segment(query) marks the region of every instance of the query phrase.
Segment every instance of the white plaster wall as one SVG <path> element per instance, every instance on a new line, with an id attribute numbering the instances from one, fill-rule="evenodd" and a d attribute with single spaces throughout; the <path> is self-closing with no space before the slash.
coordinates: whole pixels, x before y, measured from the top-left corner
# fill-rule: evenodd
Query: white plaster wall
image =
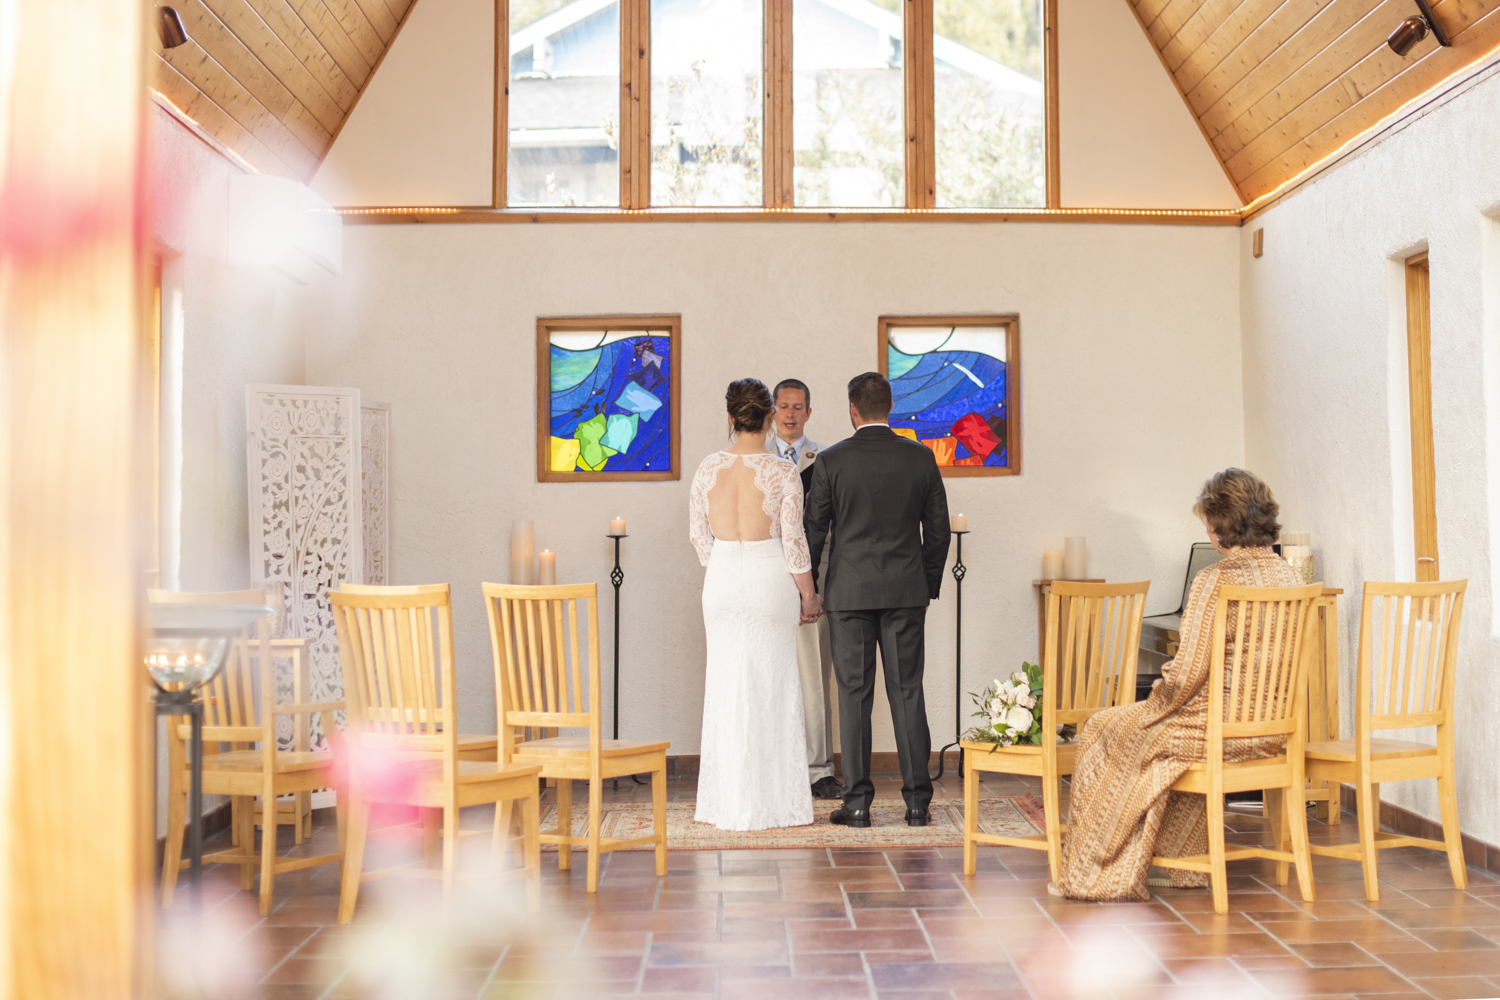
<path id="1" fill-rule="evenodd" d="M 1495 426 L 1500 317 L 1500 244 L 1490 217 L 1500 200 L 1500 160 L 1477 152 L 1500 148 L 1500 76 L 1492 76 L 1362 152 L 1247 224 L 1240 235 L 1247 461 L 1278 491 L 1288 529 L 1313 531 L 1316 563 L 1325 582 L 1347 589 L 1341 607 L 1344 726 L 1352 736 L 1353 657 L 1363 580 L 1412 579 L 1403 288 L 1399 260 L 1424 247 L 1431 252 L 1433 406 L 1441 576 L 1469 579 L 1458 668 L 1457 715 L 1460 817 L 1463 832 L 1492 844 L 1500 843 L 1500 776 L 1494 768 L 1494 706 L 1500 702 L 1500 680 L 1495 671 L 1494 563 L 1497 539 L 1492 529 L 1498 470 L 1486 457 L 1500 454 Z M 1383 785 L 1382 796 L 1434 819 L 1439 815 L 1432 781 Z M 1264 257 L 1251 256 L 1252 231 L 1264 227 Z"/>
<path id="2" fill-rule="evenodd" d="M 180 428 L 164 427 L 166 477 L 164 496 L 180 495 L 180 530 L 174 531 L 169 517 L 163 527 L 163 550 L 180 552 L 180 563 L 162 565 L 162 586 L 185 590 L 225 590 L 249 588 L 245 386 L 249 382 L 301 383 L 304 366 L 300 332 L 276 320 L 278 293 L 231 268 L 226 263 L 229 178 L 239 170 L 164 111 L 153 105 L 150 118 L 153 195 L 151 235 L 155 251 L 164 262 L 165 306 L 170 312 L 172 289 L 180 290 L 182 301 L 180 371 L 163 370 L 164 391 L 180 383 Z M 165 744 L 158 741 L 160 753 L 158 832 L 165 828 Z M 215 808 L 223 799 L 206 796 L 205 811 Z M 164 406 L 164 421 L 170 421 L 173 405 Z"/>
<path id="3" fill-rule="evenodd" d="M 1059 161 L 1061 201 L 1064 207 L 1239 209 L 1242 203 L 1151 43 L 1124 0 L 1060 0 L 1058 14 L 1059 82 Z"/>
<path id="4" fill-rule="evenodd" d="M 699 599 L 703 572 L 687 539 L 686 496 L 697 461 L 723 445 L 722 392 L 733 377 L 803 378 L 813 393 L 812 436 L 828 444 L 847 435 L 847 378 L 876 366 L 876 319 L 883 314 L 1018 312 L 1021 321 L 1024 472 L 1020 477 L 947 480 L 950 508 L 971 518 L 965 549 L 965 691 L 1037 654 L 1034 591 L 1042 550 L 1075 533 L 1089 537 L 1095 574 L 1115 580 L 1152 578 L 1151 612 L 1176 609 L 1189 544 L 1202 537 L 1189 505 L 1208 473 L 1243 460 L 1235 229 L 1218 227 L 908 224 L 578 224 L 346 226 L 343 278 L 307 298 L 300 310 L 309 383 L 353 386 L 392 403 L 394 583 L 452 583 L 464 726 L 494 725 L 494 676 L 479 582 L 507 579 L 510 522 L 535 519 L 538 546 L 557 550 L 559 582 L 597 582 L 604 596 L 604 664 L 610 663 L 607 519 L 630 519 L 624 550 L 621 735 L 671 739 L 674 753 L 696 754 L 699 746 L 704 641 Z M 682 313 L 684 334 L 683 477 L 678 483 L 538 484 L 535 480 L 535 318 L 608 313 Z M 952 739 L 954 612 L 950 576 L 928 619 L 927 695 L 935 746 Z M 891 750 L 888 715 L 877 714 L 877 749 Z"/>

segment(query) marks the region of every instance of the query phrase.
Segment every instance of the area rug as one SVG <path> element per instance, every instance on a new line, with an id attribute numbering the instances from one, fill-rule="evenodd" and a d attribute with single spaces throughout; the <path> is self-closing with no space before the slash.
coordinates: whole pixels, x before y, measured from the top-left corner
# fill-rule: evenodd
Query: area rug
<path id="1" fill-rule="evenodd" d="M 829 815 L 838 802 L 815 802 L 815 822 L 806 826 L 746 832 L 725 831 L 694 821 L 694 802 L 669 802 L 667 806 L 667 841 L 670 850 L 712 850 L 834 848 L 840 849 L 957 847 L 963 844 L 963 803 L 961 799 L 938 799 L 931 802 L 931 823 L 926 827 L 911 828 L 905 824 L 905 804 L 898 799 L 876 799 L 872 807 L 872 827 L 859 830 L 830 824 Z M 1046 829 L 1041 806 L 1030 794 L 979 799 L 979 827 L 982 832 L 1006 836 L 1030 836 Z M 652 806 L 648 803 L 605 803 L 601 836 L 626 840 L 650 835 L 653 827 Z M 587 836 L 587 807 L 575 802 L 573 810 L 574 836 Z M 555 829 L 557 821 L 555 804 L 542 809 L 541 829 Z M 653 850 L 649 845 L 630 850 Z M 575 844 L 574 851 L 586 849 Z M 556 850 L 555 844 L 544 849 Z"/>

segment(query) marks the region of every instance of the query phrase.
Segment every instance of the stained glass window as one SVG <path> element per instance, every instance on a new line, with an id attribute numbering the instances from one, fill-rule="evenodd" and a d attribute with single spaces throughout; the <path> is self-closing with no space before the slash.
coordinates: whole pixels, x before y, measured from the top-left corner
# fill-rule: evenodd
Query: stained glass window
<path id="1" fill-rule="evenodd" d="M 891 381 L 893 397 L 892 430 L 931 448 L 945 475 L 1013 475 L 1020 467 L 1015 445 L 1019 442 L 1015 361 L 1018 324 L 1014 317 L 963 318 L 952 320 L 882 318 L 880 325 L 881 369 Z"/>
<path id="2" fill-rule="evenodd" d="M 589 479 L 678 479 L 678 345 L 680 326 L 675 316 L 644 323 L 637 317 L 615 325 L 596 320 L 543 320 L 539 325 L 539 366 L 543 366 L 548 391 L 539 401 L 539 480 L 546 481 Z"/>

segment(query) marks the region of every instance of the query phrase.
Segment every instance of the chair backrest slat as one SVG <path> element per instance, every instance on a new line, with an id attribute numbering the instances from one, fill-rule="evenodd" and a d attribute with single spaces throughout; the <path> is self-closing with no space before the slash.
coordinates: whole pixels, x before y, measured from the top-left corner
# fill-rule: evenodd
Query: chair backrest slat
<path id="1" fill-rule="evenodd" d="M 1445 726 L 1451 719 L 1458 635 L 1467 580 L 1412 583 L 1366 581 L 1362 603 L 1357 669 L 1356 739 L 1366 751 L 1372 730 L 1420 728 L 1429 725 Z"/>
<path id="2" fill-rule="evenodd" d="M 1282 735 L 1295 732 L 1303 693 L 1308 627 L 1312 607 L 1323 591 L 1321 583 L 1302 587 L 1221 587 L 1213 613 L 1208 739 L 1210 759 L 1221 753 L 1223 738 Z"/>
<path id="3" fill-rule="evenodd" d="M 329 594 L 337 625 L 349 716 L 358 737 L 384 741 L 393 748 L 456 753 L 456 678 L 452 642 L 451 593 L 447 584 L 391 587 L 345 584 Z"/>
<path id="4" fill-rule="evenodd" d="M 551 728 L 589 728 L 591 740 L 599 738 L 601 668 L 598 659 L 597 589 L 595 585 L 519 586 L 485 583 L 483 587 L 489 618 L 497 695 L 500 705 L 503 746 L 511 747 L 516 726 Z M 580 604 L 588 631 L 589 644 L 586 658 L 580 635 Z"/>
<path id="5" fill-rule="evenodd" d="M 1054 739 L 1056 722 L 1083 722 L 1100 709 L 1134 701 L 1140 628 L 1149 581 L 1124 584 L 1093 584 L 1057 581 L 1050 584 L 1045 621 L 1045 643 L 1042 653 L 1044 680 L 1044 739 Z"/>

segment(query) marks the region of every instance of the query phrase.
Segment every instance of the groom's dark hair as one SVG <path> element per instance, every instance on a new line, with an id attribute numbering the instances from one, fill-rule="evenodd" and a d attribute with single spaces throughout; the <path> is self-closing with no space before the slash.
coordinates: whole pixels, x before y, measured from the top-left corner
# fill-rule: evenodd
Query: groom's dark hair
<path id="1" fill-rule="evenodd" d="M 890 384 L 885 377 L 875 372 L 866 372 L 855 377 L 848 383 L 848 398 L 865 421 L 882 421 L 888 419 L 892 409 L 892 394 Z"/>

